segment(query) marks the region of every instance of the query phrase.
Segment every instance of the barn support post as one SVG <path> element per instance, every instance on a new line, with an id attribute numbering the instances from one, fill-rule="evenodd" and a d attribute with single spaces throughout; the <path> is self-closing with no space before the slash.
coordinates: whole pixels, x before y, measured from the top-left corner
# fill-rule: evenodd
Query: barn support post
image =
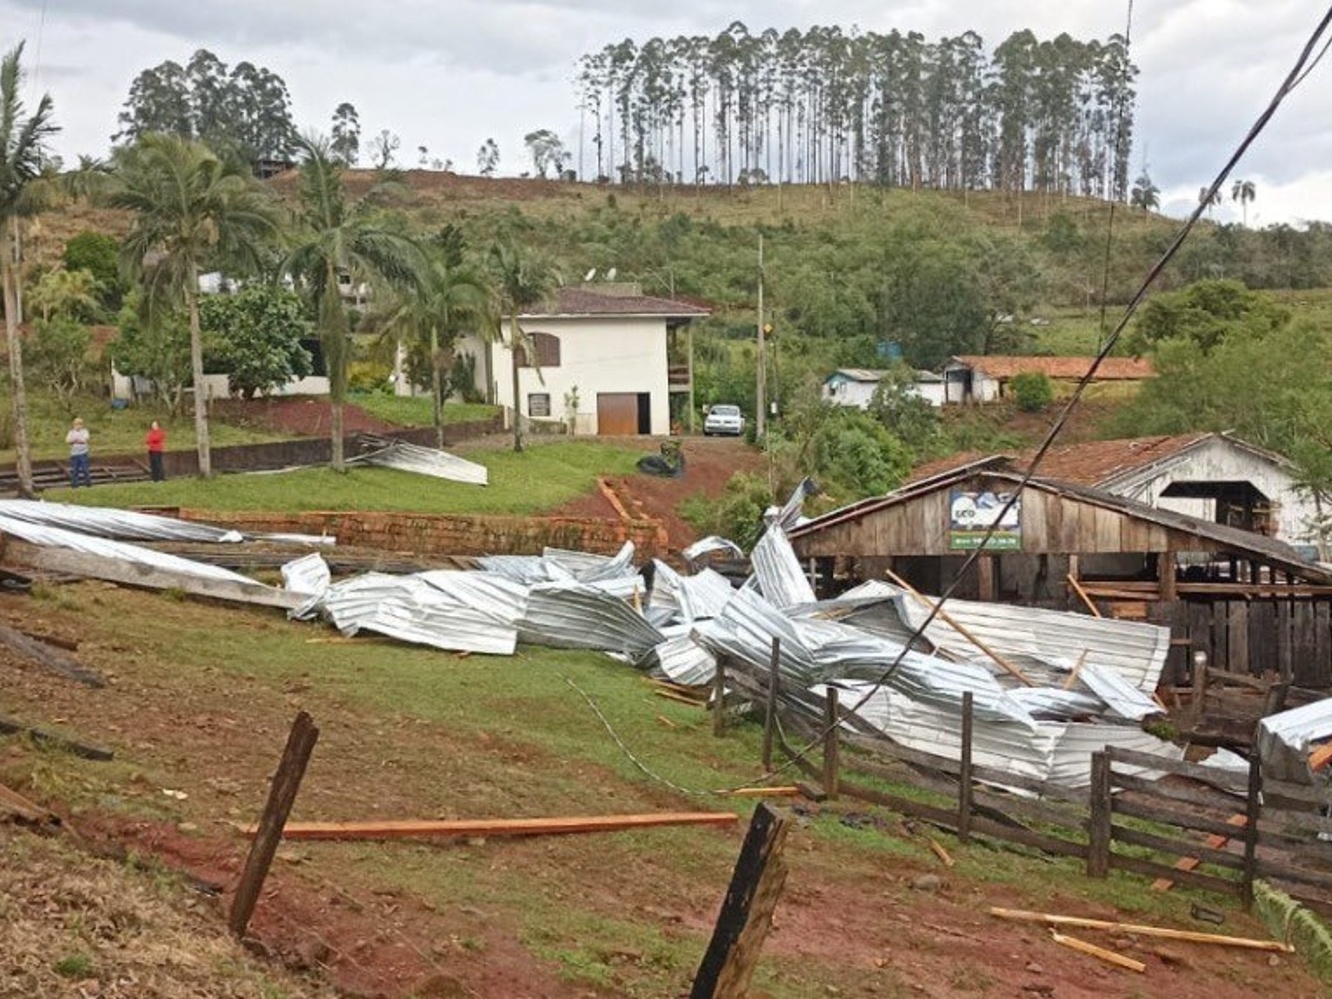
<path id="1" fill-rule="evenodd" d="M 723 737 L 725 733 L 725 656 L 718 656 L 714 673 L 712 697 L 713 726 L 713 735 L 718 738 Z"/>
<path id="2" fill-rule="evenodd" d="M 1258 825 L 1261 812 L 1261 800 L 1262 778 L 1258 736 L 1255 730 L 1253 741 L 1254 748 L 1250 761 L 1246 808 L 1246 823 L 1244 829 L 1244 853 L 1241 889 L 1241 898 L 1245 911 L 1251 911 L 1254 898 L 1254 882 L 1256 875 L 1256 852 L 1259 835 Z"/>

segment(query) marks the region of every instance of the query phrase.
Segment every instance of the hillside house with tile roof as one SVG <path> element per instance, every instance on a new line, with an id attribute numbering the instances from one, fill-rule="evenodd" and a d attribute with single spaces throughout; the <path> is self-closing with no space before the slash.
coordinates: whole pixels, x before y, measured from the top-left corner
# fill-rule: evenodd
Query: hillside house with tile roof
<path id="1" fill-rule="evenodd" d="M 519 350 L 518 412 L 525 421 L 570 424 L 576 433 L 605 435 L 666 434 L 671 432 L 671 395 L 680 396 L 676 411 L 687 412 L 691 378 L 688 324 L 709 314 L 706 308 L 686 302 L 643 295 L 637 283 L 602 283 L 560 287 L 548 302 L 518 317 L 532 351 Z M 477 387 L 487 398 L 511 411 L 514 404 L 512 382 L 513 355 L 505 344 L 487 343 L 474 336 L 462 340 L 456 349 L 476 356 Z"/>
<path id="2" fill-rule="evenodd" d="M 1043 373 L 1052 381 L 1075 383 L 1083 379 L 1095 358 L 1082 356 L 1054 356 L 960 355 L 952 357 L 943 369 L 946 402 L 952 404 L 992 402 L 1008 396 L 1011 378 L 1021 373 Z M 1149 361 L 1135 358 L 1109 357 L 1097 369 L 1094 380 L 1100 382 L 1135 382 L 1154 377 L 1155 373 Z"/>
<path id="3" fill-rule="evenodd" d="M 1230 433 L 1200 433 L 1123 439 L 1055 446 L 1045 455 L 1037 474 L 1044 480 L 1094 488 L 1157 508 L 1170 510 L 1202 520 L 1246 529 L 1293 544 L 1309 544 L 1313 538 L 1311 523 L 1319 514 L 1313 498 L 1297 484 L 1292 463 L 1282 456 L 1243 441 Z M 972 451 L 918 467 L 909 480 L 915 483 L 968 466 L 1026 472 L 1035 450 L 1010 454 L 984 455 Z"/>

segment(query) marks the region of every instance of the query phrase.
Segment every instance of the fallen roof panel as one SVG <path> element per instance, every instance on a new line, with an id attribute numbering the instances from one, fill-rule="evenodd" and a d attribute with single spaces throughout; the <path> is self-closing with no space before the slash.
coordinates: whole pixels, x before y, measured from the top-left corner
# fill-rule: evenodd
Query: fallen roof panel
<path id="1" fill-rule="evenodd" d="M 367 464 L 420 474 L 462 483 L 484 486 L 488 484 L 488 472 L 487 467 L 438 449 L 423 447 L 399 440 L 393 440 L 375 450 L 349 458 L 346 464 Z"/>

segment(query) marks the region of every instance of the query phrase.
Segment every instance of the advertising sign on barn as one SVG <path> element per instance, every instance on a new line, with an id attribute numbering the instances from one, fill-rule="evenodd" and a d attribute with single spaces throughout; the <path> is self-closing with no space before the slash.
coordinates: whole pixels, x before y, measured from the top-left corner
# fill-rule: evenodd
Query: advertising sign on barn
<path id="1" fill-rule="evenodd" d="M 1008 492 L 996 492 L 989 490 L 971 490 L 954 487 L 950 493 L 950 512 L 949 545 L 951 550 L 969 551 L 982 547 L 988 551 L 1004 551 L 1021 550 L 1021 499 Z M 994 530 L 987 540 L 986 534 L 992 526 Z"/>

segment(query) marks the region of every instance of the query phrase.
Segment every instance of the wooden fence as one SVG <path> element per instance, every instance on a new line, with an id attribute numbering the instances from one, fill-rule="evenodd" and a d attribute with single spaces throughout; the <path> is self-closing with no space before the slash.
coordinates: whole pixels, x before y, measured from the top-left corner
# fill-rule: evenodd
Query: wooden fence
<path id="1" fill-rule="evenodd" d="M 807 691 L 772 688 L 773 670 L 727 659 L 719 665 L 720 681 L 734 701 L 768 705 L 764 743 L 782 748 L 792 766 L 820 783 L 830 798 L 842 795 L 882 806 L 957 834 L 961 842 L 978 835 L 1082 860 L 1089 876 L 1103 877 L 1111 870 L 1126 870 L 1166 882 L 1177 882 L 1236 896 L 1248 906 L 1256 877 L 1267 880 L 1315 912 L 1332 916 L 1332 845 L 1319 837 L 1332 823 L 1323 813 L 1326 803 L 1313 788 L 1263 779 L 1256 763 L 1240 773 L 1113 748 L 1092 755 L 1088 787 L 1070 788 L 973 762 L 971 699 L 967 694 L 958 721 L 962 749 L 957 759 L 909 749 L 894 742 L 842 708 L 835 688 L 822 703 Z M 789 734 L 818 749 L 818 762 L 788 741 Z M 715 718 L 720 735 L 726 702 Z M 1143 775 L 1144 769 L 1168 776 L 1159 780 Z"/>
<path id="2" fill-rule="evenodd" d="M 1290 683 L 1307 688 L 1332 688 L 1332 596 L 1287 597 L 1257 596 L 1250 600 L 1184 599 L 1163 606 L 1174 639 L 1188 639 L 1187 651 L 1205 651 L 1210 662 L 1235 673 L 1273 674 Z M 1183 651 L 1171 663 L 1172 674 L 1186 667 Z M 1177 675 L 1168 677 L 1174 683 L 1183 678 Z"/>

